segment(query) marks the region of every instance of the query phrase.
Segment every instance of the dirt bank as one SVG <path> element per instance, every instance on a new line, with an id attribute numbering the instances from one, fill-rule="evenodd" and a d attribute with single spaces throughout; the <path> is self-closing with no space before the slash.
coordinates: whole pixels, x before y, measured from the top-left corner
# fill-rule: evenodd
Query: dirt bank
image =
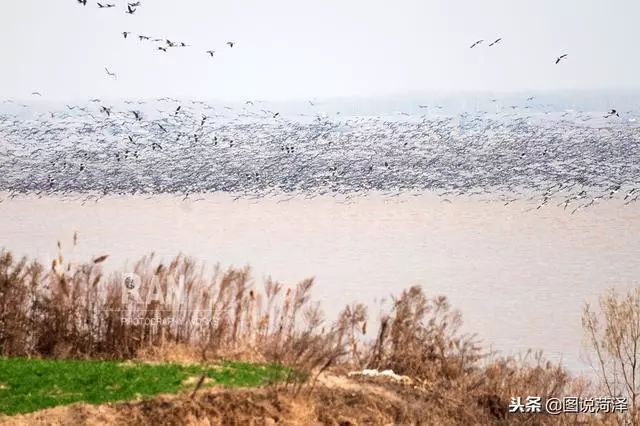
<path id="1" fill-rule="evenodd" d="M 24 426 L 39 425 L 194 425 L 249 424 L 260 425 L 277 424 L 298 425 L 327 424 L 332 425 L 389 424 L 421 424 L 466 423 L 466 413 L 443 410 L 443 403 L 431 393 L 413 386 L 381 380 L 354 378 L 335 375 L 323 375 L 312 392 L 304 388 L 297 396 L 292 389 L 261 388 L 249 390 L 215 389 L 200 390 L 192 399 L 190 394 L 164 395 L 145 400 L 98 405 L 77 404 L 49 409 L 25 415 L 0 418 L 0 425 Z M 475 423 L 490 423 L 502 416 L 501 407 L 492 413 L 492 404 L 483 403 L 477 405 Z"/>

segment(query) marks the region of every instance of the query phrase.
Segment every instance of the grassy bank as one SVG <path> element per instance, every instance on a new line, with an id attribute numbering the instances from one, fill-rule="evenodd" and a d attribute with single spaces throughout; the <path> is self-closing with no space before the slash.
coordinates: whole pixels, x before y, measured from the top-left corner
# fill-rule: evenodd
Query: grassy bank
<path id="1" fill-rule="evenodd" d="M 287 371 L 284 367 L 276 365 L 264 365 L 234 362 L 226 362 L 213 366 L 169 364 L 151 364 L 147 363 L 86 360 L 52 360 L 17 358 L 0 358 L 0 414 L 10 415 L 30 412 L 46 408 L 78 402 L 85 402 L 93 404 L 115 401 L 131 400 L 163 393 L 174 393 L 185 390 L 193 390 L 203 375 L 203 386 L 254 387 L 281 380 L 285 377 Z"/>
<path id="2" fill-rule="evenodd" d="M 597 346 L 603 372 L 614 371 L 602 385 L 578 377 L 533 351 L 517 356 L 503 356 L 490 352 L 475 336 L 461 333 L 462 315 L 450 306 L 445 296 L 428 296 L 420 285 L 411 287 L 391 297 L 391 305 L 372 320 L 366 306 L 356 302 L 346 305 L 337 317 L 329 320 L 311 297 L 312 278 L 289 287 L 268 278 L 263 286 L 256 285 L 248 268 L 216 269 L 212 276 L 206 276 L 201 265 L 182 255 L 167 263 L 147 256 L 131 268 L 140 281 L 127 282 L 125 273 L 103 274 L 102 266 L 109 258 L 104 255 L 82 264 L 66 263 L 61 251 L 51 265 L 16 258 L 8 251 L 0 251 L 0 355 L 5 357 L 0 364 L 0 412 L 12 414 L 78 401 L 97 403 L 179 391 L 194 385 L 194 377 L 201 376 L 203 368 L 175 365 L 176 347 L 184 351 L 189 361 L 205 365 L 225 358 L 268 365 L 220 363 L 217 368 L 205 367 L 207 385 L 250 386 L 274 383 L 261 390 L 197 395 L 198 400 L 179 394 L 178 399 L 125 402 L 109 409 L 117 424 L 155 423 L 163 409 L 178 425 L 194 414 L 221 420 L 240 417 L 281 419 L 288 416 L 304 419 L 298 424 L 380 424 L 414 424 L 430 418 L 432 424 L 561 424 L 616 420 L 640 422 L 637 410 L 640 399 L 638 358 L 615 360 L 611 355 L 633 353 L 640 343 L 640 292 L 620 306 L 615 297 L 607 302 L 610 315 L 600 322 L 595 314 L 586 317 L 591 340 Z M 511 398 L 533 396 L 545 401 L 553 398 L 629 395 L 631 411 L 618 417 L 604 413 L 596 415 L 576 413 L 540 417 L 540 413 L 508 413 Z M 346 373 L 365 370 L 390 370 L 401 382 L 364 384 Z M 126 291 L 131 284 L 141 296 L 129 305 Z M 333 382 L 321 379 L 327 372 L 337 377 Z M 159 293 L 170 295 L 160 300 L 149 296 Z M 135 364 L 140 359 L 155 362 L 151 364 Z M 177 303 L 170 296 L 177 293 L 182 297 Z M 283 372 L 297 372 L 293 379 Z M 331 409 L 331 418 L 322 418 Z M 341 418 L 356 419 L 345 423 Z"/>

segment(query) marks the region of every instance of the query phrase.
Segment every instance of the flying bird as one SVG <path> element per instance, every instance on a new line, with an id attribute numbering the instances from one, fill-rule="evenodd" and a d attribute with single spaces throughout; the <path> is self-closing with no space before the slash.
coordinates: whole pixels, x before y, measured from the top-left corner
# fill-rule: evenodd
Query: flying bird
<path id="1" fill-rule="evenodd" d="M 482 39 L 480 40 L 479 40 L 474 43 L 470 46 L 471 49 L 477 46 L 483 42 L 485 41 Z"/>
<path id="2" fill-rule="evenodd" d="M 137 1 L 133 3 L 128 3 L 128 6 L 134 7 L 138 7 L 141 6 L 141 2 L 139 1 Z"/>
<path id="3" fill-rule="evenodd" d="M 140 41 L 147 40 L 151 39 L 150 38 L 149 36 L 139 35 L 138 37 Z"/>
<path id="4" fill-rule="evenodd" d="M 115 4 L 103 4 L 98 2 L 97 4 L 99 8 L 111 8 L 115 7 Z"/>
<path id="5" fill-rule="evenodd" d="M 166 52 L 167 52 L 167 48 L 165 47 L 160 46 L 156 49 Z"/>
<path id="6" fill-rule="evenodd" d="M 133 15 L 136 11 L 135 7 L 132 7 L 130 3 L 127 7 L 127 11 L 125 13 Z"/>
<path id="7" fill-rule="evenodd" d="M 611 109 L 605 116 L 605 118 L 608 118 L 615 115 L 615 116 L 619 117 L 619 114 L 616 109 Z"/>
<path id="8" fill-rule="evenodd" d="M 117 75 L 116 74 L 109 71 L 108 68 L 105 67 L 105 70 L 108 76 L 112 77 L 116 79 L 117 79 Z"/>
<path id="9" fill-rule="evenodd" d="M 497 39 L 493 42 L 489 44 L 489 47 L 491 47 L 499 43 L 500 41 L 501 43 L 502 38 L 499 38 Z"/>
<path id="10" fill-rule="evenodd" d="M 138 111 L 131 111 L 131 112 L 134 116 L 137 121 L 140 121 L 142 118 L 141 113 Z"/>
<path id="11" fill-rule="evenodd" d="M 41 93 L 36 91 L 37 92 L 32 92 L 32 95 L 38 96 L 42 96 Z"/>
<path id="12" fill-rule="evenodd" d="M 564 54 L 560 56 L 556 59 L 555 64 L 558 64 L 564 59 L 568 56 L 568 54 Z"/>
<path id="13" fill-rule="evenodd" d="M 87 0 L 77 0 L 78 2 L 79 3 L 83 5 L 84 6 L 86 6 L 87 2 Z"/>
<path id="14" fill-rule="evenodd" d="M 233 47 L 235 43 L 236 42 L 230 41 L 229 40 L 226 44 L 231 48 L 233 48 Z"/>
<path id="15" fill-rule="evenodd" d="M 126 38 L 127 40 L 128 34 L 129 36 L 130 32 L 125 31 L 123 32 L 122 33 L 122 34 L 125 40 Z"/>
<path id="16" fill-rule="evenodd" d="M 215 51 L 213 50 L 209 50 L 205 52 L 210 55 L 212 58 L 214 55 Z"/>

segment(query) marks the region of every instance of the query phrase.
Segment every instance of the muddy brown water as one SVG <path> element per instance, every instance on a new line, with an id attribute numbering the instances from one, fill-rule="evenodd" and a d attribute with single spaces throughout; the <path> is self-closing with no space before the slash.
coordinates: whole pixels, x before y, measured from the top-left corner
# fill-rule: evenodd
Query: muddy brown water
<path id="1" fill-rule="evenodd" d="M 150 251 L 165 259 L 182 252 L 213 265 L 217 261 L 223 266 L 251 264 L 258 285 L 268 275 L 290 285 L 310 276 L 316 277 L 315 293 L 330 318 L 349 301 L 369 302 L 375 319 L 379 301 L 411 285 L 422 284 L 429 295 L 444 294 L 463 315 L 466 330 L 477 333 L 485 343 L 506 354 L 522 352 L 529 348 L 542 349 L 553 360 L 560 360 L 572 370 L 588 372 L 590 367 L 582 346 L 581 312 L 585 302 L 592 302 L 609 287 L 623 289 L 640 284 L 640 205 L 623 206 L 620 201 L 607 201 L 573 214 L 553 204 L 537 210 L 535 202 L 489 202 L 476 198 L 451 198 L 448 202 L 431 195 L 388 197 L 376 194 L 349 199 L 329 197 L 285 197 L 254 200 L 235 198 L 226 194 L 211 194 L 196 202 L 171 196 L 141 196 L 111 197 L 83 203 L 78 199 L 19 197 L 10 200 L 4 193 L 0 205 L 0 246 L 47 261 L 57 255 L 56 241 L 61 240 L 65 256 L 80 260 L 109 253 L 108 268 L 120 269 Z M 72 237 L 77 230 L 79 244 L 73 248 Z"/>

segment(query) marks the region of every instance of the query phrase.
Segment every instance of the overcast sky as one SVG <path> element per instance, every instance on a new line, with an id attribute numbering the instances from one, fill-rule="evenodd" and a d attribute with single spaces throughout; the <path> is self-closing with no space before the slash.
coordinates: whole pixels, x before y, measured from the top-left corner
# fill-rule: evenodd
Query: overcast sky
<path id="1" fill-rule="evenodd" d="M 0 97 L 27 97 L 35 90 L 54 100 L 108 96 L 128 98 L 168 96 L 231 100 L 260 99 L 274 100 L 383 95 L 428 90 L 453 91 L 511 91 L 573 89 L 640 89 L 640 57 L 637 53 L 640 40 L 640 0 L 384 0 L 224 0 L 144 0 L 134 15 L 126 14 L 123 0 L 104 0 L 118 5 L 112 9 L 99 9 L 93 0 L 84 7 L 75 0 L 4 0 L 0 2 Z M 137 33 L 185 42 L 193 46 L 162 53 L 153 42 L 139 42 Z M 568 52 L 567 61 L 555 66 L 555 57 Z M 104 66 L 118 74 L 117 80 L 105 76 Z M 473 49 L 468 48 L 477 39 L 486 39 L 485 44 Z M 501 36 L 502 43 L 490 48 L 486 44 Z M 131 38 L 124 41 L 121 31 L 133 31 Z M 213 59 L 204 52 L 210 49 L 217 50 Z M 232 49 L 224 44 L 230 40 L 237 42 Z"/>

